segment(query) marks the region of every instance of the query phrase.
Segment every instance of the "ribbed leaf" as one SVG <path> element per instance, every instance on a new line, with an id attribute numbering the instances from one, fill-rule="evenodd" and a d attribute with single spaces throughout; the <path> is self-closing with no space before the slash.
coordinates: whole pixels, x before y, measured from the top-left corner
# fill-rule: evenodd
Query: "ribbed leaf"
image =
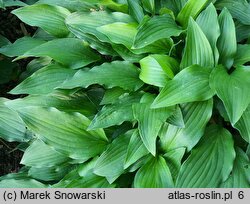
<path id="1" fill-rule="evenodd" d="M 180 172 L 177 179 L 176 187 L 187 188 L 193 187 L 198 188 L 205 188 L 218 187 L 221 182 L 225 181 L 228 177 L 233 167 L 233 163 L 235 158 L 235 154 L 233 141 L 232 136 L 229 131 L 218 126 L 212 124 L 207 130 L 204 137 L 197 147 L 192 150 L 191 154 L 181 167 Z"/>
<path id="2" fill-rule="evenodd" d="M 132 133 L 131 132 L 124 135 L 122 135 L 118 136 L 101 155 L 98 159 L 96 164 L 94 168 L 94 173 L 98 175 L 106 177 L 106 179 L 110 182 L 108 183 L 113 183 L 123 172 L 124 174 L 124 164 L 126 157 L 127 148 Z"/>
<path id="3" fill-rule="evenodd" d="M 140 137 L 139 131 L 137 130 L 135 130 L 132 136 L 131 136 L 127 151 L 126 156 L 125 165 L 124 163 L 124 168 L 126 168 L 128 167 L 140 159 L 144 156 L 148 154 L 148 150 L 145 147 Z"/>
<path id="4" fill-rule="evenodd" d="M 231 15 L 227 9 L 225 7 L 220 14 L 218 20 L 220 21 L 219 22 L 221 33 L 220 37 L 219 37 L 217 45 L 220 57 L 219 58 L 219 62 L 229 69 L 230 69 L 233 64 L 234 58 L 236 54 L 237 48 L 237 42 L 236 38 L 235 27 L 233 19 Z"/>
<path id="5" fill-rule="evenodd" d="M 68 9 L 72 11 L 78 11 L 76 10 L 83 11 L 90 11 L 88 10 L 97 8 L 96 3 L 99 1 L 97 0 L 63 0 L 40 0 L 37 3 L 41 4 L 45 4 L 61 6 Z"/>
<path id="6" fill-rule="evenodd" d="M 216 5 L 217 8 L 222 9 L 225 7 L 229 10 L 233 17 L 238 20 L 242 23 L 246 25 L 250 25 L 250 14 L 249 9 L 250 11 L 250 5 L 248 1 L 244 0 L 236 0 L 238 1 L 232 0 L 219 0 L 221 1 L 217 1 L 215 5 Z"/>
<path id="7" fill-rule="evenodd" d="M 133 40 L 136 34 L 137 30 L 137 24 L 135 23 L 127 23 L 115 22 L 117 23 L 108 24 L 97 28 L 97 30 L 107 36 L 111 42 L 117 44 L 121 44 L 125 46 L 130 49 L 131 48 L 133 44 Z"/>
<path id="8" fill-rule="evenodd" d="M 185 45 L 183 57 L 181 61 L 181 65 L 180 65 L 182 69 L 195 64 L 206 67 L 213 67 L 214 65 L 214 59 L 213 52 L 208 40 L 202 30 L 196 22 L 191 18 L 190 18 L 188 26 L 187 31 L 186 45 Z"/>
<path id="9" fill-rule="evenodd" d="M 125 91 L 124 89 L 117 87 L 116 87 L 106 90 L 104 95 L 100 104 L 101 105 L 113 104 L 114 103 L 118 100 L 120 99 L 117 99 L 128 91 Z"/>
<path id="10" fill-rule="evenodd" d="M 100 11 L 96 12 L 76 12 L 72 14 L 66 18 L 66 24 L 70 31 L 74 33 L 77 32 L 79 36 L 79 32 L 83 37 L 85 34 L 89 34 L 93 35 L 103 42 L 109 42 L 109 39 L 103 34 L 96 29 L 96 28 L 104 25 L 113 23 L 117 22 L 130 23 L 134 22 L 134 21 L 129 15 L 117 12 L 109 13 L 105 11 Z"/>
<path id="11" fill-rule="evenodd" d="M 11 142 L 15 141 L 20 142 L 25 142 L 29 141 L 30 137 L 26 133 L 26 128 L 24 123 L 20 118 L 16 112 L 10 109 L 6 106 L 3 104 L 8 101 L 8 100 L 4 98 L 0 98 L 0 138 L 2 138 L 7 141 Z"/>
<path id="12" fill-rule="evenodd" d="M 139 103 L 141 97 L 140 93 L 136 95 L 126 96 L 122 97 L 119 101 L 113 104 L 105 106 L 100 110 L 92 121 L 89 127 L 87 128 L 90 130 L 100 128 L 104 128 L 109 127 L 115 125 L 119 125 L 123 123 L 125 121 L 133 121 L 134 117 L 133 116 L 132 105 L 136 103 Z"/>
<path id="13" fill-rule="evenodd" d="M 35 140 L 25 151 L 25 152 L 20 163 L 27 166 L 42 167 L 49 167 L 56 166 L 69 160 L 68 158 L 54 150 L 51 146 L 46 145 L 45 143 L 40 140 Z"/>
<path id="14" fill-rule="evenodd" d="M 179 147 L 181 148 L 174 149 L 164 154 L 164 158 L 166 159 L 167 164 L 169 168 L 174 181 L 175 182 L 177 178 L 181 165 L 181 161 L 185 152 L 185 148 L 183 147 Z"/>
<path id="15" fill-rule="evenodd" d="M 160 156 L 156 156 L 158 157 L 152 158 L 146 163 L 146 164 L 142 166 L 136 174 L 134 182 L 134 187 L 137 188 L 166 188 L 166 187 L 170 188 L 174 186 L 171 174 L 166 162 L 164 158 Z"/>
<path id="16" fill-rule="evenodd" d="M 138 104 L 134 104 L 133 107 L 133 113 L 135 118 L 138 122 L 138 127 L 141 138 L 144 144 L 150 153 L 155 156 L 156 152 L 156 139 L 160 130 L 161 127 L 166 120 L 174 111 L 174 107 L 163 108 L 155 109 L 151 109 L 150 107 L 153 99 L 146 102 L 142 102 Z"/>
<path id="17" fill-rule="evenodd" d="M 22 8 L 17 9 L 11 12 L 14 14 L 20 19 L 28 25 L 40 27 L 49 33 L 57 37 L 63 37 L 67 36 L 69 32 L 64 22 L 66 17 L 71 13 L 66 9 L 62 7 L 43 4 L 35 4 L 31 6 L 26 6 Z"/>
<path id="18" fill-rule="evenodd" d="M 218 39 L 220 35 L 220 29 L 218 21 L 218 17 L 217 12 L 213 4 L 211 4 L 202 12 L 201 12 L 196 21 L 199 26 L 205 35 L 210 44 L 211 47 L 213 51 L 214 56 L 215 66 L 218 62 L 219 56 L 218 50 L 216 44 Z"/>
<path id="19" fill-rule="evenodd" d="M 167 119 L 167 123 L 168 123 L 175 126 L 179 127 L 184 128 L 185 126 L 182 113 L 181 108 L 177 105 L 173 114 L 174 115 L 172 115 Z"/>
<path id="20" fill-rule="evenodd" d="M 65 113 L 53 108 L 29 107 L 27 108 L 19 109 L 18 112 L 21 117 L 29 128 L 38 135 L 40 139 L 60 152 L 73 159 L 77 159 L 81 161 L 85 161 L 90 158 L 95 156 L 104 150 L 107 144 L 107 139 L 103 130 L 99 129 L 94 131 L 85 131 L 90 123 L 89 119 L 82 115 L 78 113 L 72 114 Z"/>
<path id="21" fill-rule="evenodd" d="M 236 157 L 234 161 L 234 164 L 232 172 L 228 179 L 223 183 L 222 184 L 220 187 L 225 188 L 249 188 L 250 186 L 250 171 L 249 166 L 250 164 L 249 159 L 246 154 L 243 150 L 237 147 L 236 150 Z"/>
<path id="22" fill-rule="evenodd" d="M 140 75 L 140 79 L 144 82 L 148 84 L 155 85 L 155 86 L 164 87 L 166 83 L 168 80 L 173 78 L 175 73 L 178 72 L 179 67 L 178 63 L 175 59 L 170 57 L 166 55 L 150 55 L 140 60 L 141 71 Z"/>
<path id="23" fill-rule="evenodd" d="M 246 141 L 249 143 L 250 143 L 250 124 L 249 126 L 250 122 L 250 106 L 248 106 L 248 107 L 244 112 L 240 119 L 238 121 L 234 126 L 235 128 L 239 130 L 242 137 Z"/>
<path id="24" fill-rule="evenodd" d="M 99 60 L 100 58 L 97 54 L 93 52 L 91 48 L 85 44 L 84 43 L 83 41 L 75 38 L 65 38 L 61 39 L 58 39 L 52 40 L 26 52 L 22 57 L 41 57 L 48 56 L 52 58 L 56 61 L 68 67 L 75 69 L 83 67 L 91 63 Z"/>
<path id="25" fill-rule="evenodd" d="M 139 72 L 138 68 L 134 65 L 130 63 L 123 61 L 114 61 L 111 63 L 105 63 L 99 66 L 97 66 L 89 70 L 79 70 L 72 78 L 65 81 L 59 88 L 69 89 L 77 87 L 87 87 L 92 84 L 97 84 L 104 85 L 109 88 L 116 87 L 120 87 L 126 90 L 136 90 L 140 88 L 143 84 L 143 82 L 139 80 Z"/>
<path id="26" fill-rule="evenodd" d="M 51 167 L 31 167 L 28 172 L 28 175 L 33 178 L 42 181 L 56 181 L 62 179 L 70 170 L 72 166 L 73 165 L 67 164 L 63 165 L 62 165 Z"/>
<path id="27" fill-rule="evenodd" d="M 5 102 L 5 105 L 10 108 L 15 110 L 20 109 L 24 107 L 34 106 L 47 107 L 54 107 L 60 110 L 67 112 L 78 112 L 88 117 L 94 115 L 96 111 L 96 107 L 93 104 L 93 102 L 86 93 L 79 93 L 73 94 L 68 96 L 63 93 L 53 93 L 55 94 L 45 95 L 34 95 Z"/>
<path id="28" fill-rule="evenodd" d="M 250 73 L 248 68 L 240 67 L 239 67 L 230 75 L 228 74 L 226 69 L 222 67 L 218 67 L 212 71 L 210 78 L 210 85 L 216 92 L 218 96 L 223 102 L 230 120 L 233 125 L 239 120 L 243 113 L 246 109 L 250 102 L 250 93 L 249 91 L 250 81 L 249 79 Z"/>
<path id="29" fill-rule="evenodd" d="M 177 17 L 177 21 L 179 22 L 185 27 L 187 26 L 189 18 L 191 17 L 196 18 L 200 12 L 205 6 L 211 2 L 211 0 L 198 0 L 200 1 L 194 0 L 188 0 L 186 4 L 184 6 L 179 13 Z"/>
<path id="30" fill-rule="evenodd" d="M 26 79 L 13 89 L 9 92 L 12 94 L 38 94 L 38 95 L 51 93 L 54 89 L 55 88 L 63 83 L 67 78 L 71 77 L 75 74 L 75 70 L 65 68 L 58 65 L 50 65 L 41 69 L 40 69 L 32 75 Z"/>
<path id="31" fill-rule="evenodd" d="M 139 23 L 143 20 L 144 14 L 143 8 L 142 8 L 140 3 L 142 3 L 138 0 L 127 0 L 128 4 L 128 10 L 130 15 Z"/>
<path id="32" fill-rule="evenodd" d="M 237 42 L 239 42 L 250 37 L 250 25 L 244 25 L 241 23 L 236 21 L 235 23 L 236 29 L 236 34 Z"/>
<path id="33" fill-rule="evenodd" d="M 46 42 L 46 41 L 40 39 L 28 37 L 24 37 L 17 40 L 12 44 L 9 44 L 0 48 L 0 53 L 10 57 L 18 56 L 23 55 L 23 54 L 31 49 L 36 47 Z"/>
<path id="34" fill-rule="evenodd" d="M 159 16 L 153 16 L 155 17 L 145 19 L 140 26 L 138 30 L 138 32 L 135 38 L 134 45 L 135 48 L 141 48 L 153 43 L 154 42 L 158 40 L 168 38 L 172 36 L 179 36 L 183 31 L 175 22 L 171 15 L 167 15 Z"/>
<path id="35" fill-rule="evenodd" d="M 155 0 L 141 0 L 142 2 L 143 7 L 146 11 L 151 13 L 154 14 L 155 12 Z"/>
<path id="36" fill-rule="evenodd" d="M 36 180 L 29 178 L 25 179 L 7 179 L 0 181 L 0 188 L 43 188 L 47 187 L 46 185 L 41 183 Z"/>
<path id="37" fill-rule="evenodd" d="M 62 187 L 67 188 L 114 188 L 115 186 L 115 184 L 109 184 L 106 178 L 98 176 L 92 173 L 82 178 L 79 178 L 72 181 L 68 184 Z"/>
<path id="38" fill-rule="evenodd" d="M 178 73 L 173 79 L 167 82 L 165 86 L 161 91 L 154 101 L 152 105 L 153 108 L 157 108 L 171 106 L 176 104 L 189 102 L 200 101 L 206 100 L 210 98 L 214 95 L 214 91 L 209 87 L 209 78 L 211 71 L 209 68 L 201 67 L 197 65 L 192 66 L 187 68 Z"/>
<path id="39" fill-rule="evenodd" d="M 165 124 L 160 132 L 160 142 L 162 149 L 166 152 L 170 151 L 174 149 L 182 147 L 186 147 L 189 152 L 198 142 L 202 136 L 204 132 L 206 126 L 212 115 L 213 101 L 211 100 L 202 102 L 188 103 L 181 106 L 185 128 L 180 128 L 176 126 L 172 125 Z"/>
<path id="40" fill-rule="evenodd" d="M 234 65 L 242 65 L 250 61 L 250 45 L 248 44 L 243 44 L 245 45 L 238 44 L 237 51 L 234 61 Z"/>

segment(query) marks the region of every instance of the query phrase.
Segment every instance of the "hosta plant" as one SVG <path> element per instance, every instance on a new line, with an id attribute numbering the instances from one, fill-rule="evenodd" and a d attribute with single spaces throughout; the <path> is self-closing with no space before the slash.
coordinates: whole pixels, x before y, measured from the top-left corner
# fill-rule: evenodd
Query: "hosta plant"
<path id="1" fill-rule="evenodd" d="M 40 0 L 32 4 L 24 5 L 12 11 L 24 23 L 38 28 L 34 35 L 21 38 L 0 48 L 0 53 L 16 61 L 27 58 L 31 61 L 19 78 L 20 83 L 8 93 L 19 97 L 14 100 L 0 98 L 0 135 L 4 140 L 21 142 L 18 148 L 24 152 L 21 162 L 23 166 L 19 172 L 5 175 L 0 178 L 0 187 L 142 187 L 250 187 L 249 145 L 250 139 L 250 47 L 250 3 L 246 0 L 75 0 Z"/>

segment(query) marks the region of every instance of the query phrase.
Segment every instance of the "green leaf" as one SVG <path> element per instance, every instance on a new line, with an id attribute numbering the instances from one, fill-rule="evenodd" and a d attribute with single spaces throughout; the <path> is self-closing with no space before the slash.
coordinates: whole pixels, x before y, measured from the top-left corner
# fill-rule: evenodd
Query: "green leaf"
<path id="1" fill-rule="evenodd" d="M 214 58 L 212 49 L 209 42 L 207 38 L 200 27 L 199 26 L 192 18 L 190 18 L 187 30 L 186 45 L 185 43 L 184 53 L 181 61 L 181 65 L 180 65 L 182 69 L 192 65 L 197 64 L 204 67 L 213 67 L 214 65 Z"/>
<path id="2" fill-rule="evenodd" d="M 185 150 L 187 150 L 183 147 L 179 147 L 181 148 L 174 149 L 164 154 L 164 158 L 166 159 L 166 162 L 169 168 L 174 181 L 175 182 L 177 178 L 181 165 L 181 161 L 185 153 Z"/>
<path id="3" fill-rule="evenodd" d="M 233 163 L 235 158 L 235 154 L 233 141 L 232 136 L 229 131 L 216 125 L 211 125 L 207 130 L 204 137 L 197 147 L 192 150 L 191 154 L 181 167 L 180 172 L 177 179 L 176 187 L 183 188 L 204 188 L 219 187 L 220 183 L 227 179 L 233 167 Z"/>
<path id="4" fill-rule="evenodd" d="M 174 115 L 172 115 L 167 119 L 167 123 L 168 123 L 175 126 L 182 128 L 186 127 L 185 126 L 185 123 L 184 122 L 182 113 L 181 108 L 177 105 L 173 114 Z"/>
<path id="5" fill-rule="evenodd" d="M 67 36 L 69 32 L 64 22 L 66 17 L 71 13 L 66 9 L 62 7 L 58 6 L 54 6 L 43 4 L 35 4 L 31 6 L 26 6 L 22 8 L 17 9 L 11 12 L 15 15 L 22 21 L 29 25 L 34 26 L 40 27 L 46 31 L 47 32 L 57 37 L 63 37 Z"/>
<path id="6" fill-rule="evenodd" d="M 229 10 L 233 17 L 234 18 L 238 20 L 242 23 L 246 25 L 250 25 L 250 11 L 249 13 L 250 7 L 250 3 L 245 0 L 237 0 L 239 1 L 231 0 L 219 0 L 221 1 L 216 1 L 216 4 L 215 4 L 217 8 L 222 9 L 225 7 Z"/>
<path id="7" fill-rule="evenodd" d="M 23 55 L 23 54 L 31 49 L 36 47 L 44 43 L 45 43 L 45 41 L 40 39 L 29 37 L 22 37 L 24 38 L 20 38 L 13 43 L 14 44 L 9 44 L 0 48 L 0 53 L 10 57 L 18 56 Z"/>
<path id="8" fill-rule="evenodd" d="M 248 44 L 243 44 L 245 45 L 238 44 L 237 48 L 237 52 L 235 57 L 234 60 L 234 65 L 242 65 L 250 61 L 250 45 Z"/>
<path id="9" fill-rule="evenodd" d="M 121 135 L 116 138 L 101 155 L 98 159 L 94 168 L 94 173 L 100 176 L 106 177 L 106 178 L 110 184 L 114 182 L 120 175 L 124 173 L 124 164 L 126 157 L 127 148 L 132 133 L 130 132 L 129 132 L 124 135 Z"/>
<path id="10" fill-rule="evenodd" d="M 75 179 L 65 186 L 63 187 L 66 188 L 114 188 L 115 186 L 115 184 L 109 184 L 106 178 L 98 176 L 92 173 L 82 178 Z"/>
<path id="11" fill-rule="evenodd" d="M 128 10 L 130 15 L 139 23 L 143 20 L 144 16 L 144 12 L 142 6 L 141 7 L 141 2 L 138 0 L 127 0 L 128 4 Z"/>
<path id="12" fill-rule="evenodd" d="M 45 143 L 40 140 L 34 140 L 31 145 L 25 150 L 24 154 L 20 163 L 27 166 L 31 166 L 39 168 L 40 167 L 51 167 L 56 166 L 69 160 L 68 158 L 54 150 L 53 147 L 50 146 L 45 144 Z"/>
<path id="13" fill-rule="evenodd" d="M 137 24 L 135 23 L 129 23 L 115 22 L 117 23 L 108 24 L 97 28 L 97 30 L 107 36 L 111 42 L 117 44 L 121 44 L 125 46 L 129 49 L 131 48 L 133 44 L 133 40 L 137 32 Z"/>
<path id="14" fill-rule="evenodd" d="M 26 132 L 26 128 L 24 123 L 21 119 L 16 112 L 10 109 L 6 106 L 5 107 L 4 103 L 10 100 L 4 98 L 0 98 L 0 138 L 2 138 L 7 141 L 11 142 L 15 141 L 20 142 L 26 142 L 30 140 L 30 138 Z"/>
<path id="15" fill-rule="evenodd" d="M 33 178 L 42 181 L 56 181 L 62 179 L 65 175 L 66 174 L 71 170 L 72 166 L 73 165 L 65 164 L 67 165 L 63 165 L 51 167 L 31 167 L 29 170 L 28 175 Z"/>
<path id="16" fill-rule="evenodd" d="M 98 0 L 100 1 L 100 5 L 106 6 L 107 7 L 112 10 L 121 12 L 126 13 L 127 13 L 128 7 L 127 8 L 127 3 L 126 1 L 122 1 L 118 2 L 120 1 L 117 2 L 116 0 L 115 1 L 111 0 Z"/>
<path id="17" fill-rule="evenodd" d="M 79 35 L 83 36 L 87 34 L 89 34 L 93 35 L 103 42 L 109 42 L 109 39 L 103 33 L 99 32 L 96 28 L 105 25 L 117 22 L 130 23 L 134 22 L 134 21 L 129 15 L 118 12 L 109 13 L 105 11 L 100 11 L 96 12 L 76 12 L 72 14 L 67 17 L 65 22 L 70 31 Z"/>
<path id="18" fill-rule="evenodd" d="M 173 58 L 170 57 L 166 55 L 150 55 L 140 60 L 141 71 L 140 75 L 140 79 L 145 83 L 161 87 L 165 87 L 166 82 L 173 78 L 175 73 L 178 72 L 179 66 L 178 62 Z"/>
<path id="19" fill-rule="evenodd" d="M 184 147 L 189 151 L 196 145 L 204 133 L 205 128 L 212 115 L 213 104 L 213 100 L 209 100 L 207 101 L 201 102 L 189 103 L 181 105 L 182 115 L 183 113 L 183 118 L 185 126 L 184 128 L 180 128 L 176 126 L 172 125 L 165 124 L 162 128 L 159 134 L 160 136 L 160 144 L 162 149 L 166 152 L 173 150 L 177 148 Z"/>
<path id="20" fill-rule="evenodd" d="M 250 95 L 249 88 L 250 84 L 249 77 L 250 76 L 249 69 L 247 68 L 242 67 L 238 67 L 232 74 L 228 74 L 226 69 L 222 67 L 216 67 L 211 74 L 210 79 L 210 84 L 211 88 L 215 90 L 218 97 L 222 100 L 225 107 L 230 120 L 233 125 L 238 121 L 248 106 L 250 102 Z"/>
<path id="21" fill-rule="evenodd" d="M 36 3 L 42 4 L 46 4 L 60 6 L 68 9 L 72 11 L 89 11 L 90 9 L 94 9 L 98 7 L 96 6 L 97 0 L 63 0 L 40 0 Z"/>
<path id="22" fill-rule="evenodd" d="M 239 42 L 245 39 L 248 39 L 250 36 L 250 25 L 244 25 L 239 22 L 236 21 L 235 23 L 236 29 L 236 34 L 237 42 Z"/>
<path id="23" fill-rule="evenodd" d="M 213 4 L 211 4 L 202 12 L 201 12 L 196 21 L 199 26 L 205 35 L 210 44 L 211 47 L 213 51 L 214 59 L 216 65 L 218 63 L 219 55 L 218 50 L 216 44 L 218 39 L 220 35 L 220 27 L 218 21 L 218 17 L 217 12 Z"/>
<path id="24" fill-rule="evenodd" d="M 39 182 L 36 180 L 29 178 L 25 179 L 7 179 L 0 181 L 0 188 L 43 188 L 47 187 L 46 185 L 40 182 Z"/>
<path id="25" fill-rule="evenodd" d="M 21 109 L 24 107 L 34 106 L 47 107 L 54 107 L 62 111 L 69 112 L 78 112 L 88 117 L 94 115 L 96 111 L 96 108 L 91 100 L 87 94 L 82 92 L 73 94 L 67 95 L 66 94 L 57 92 L 59 93 L 55 93 L 47 95 L 34 95 L 5 102 L 5 105 L 10 108 L 16 110 Z"/>
<path id="26" fill-rule="evenodd" d="M 249 188 L 250 186 L 250 170 L 249 168 L 250 164 L 249 159 L 246 154 L 243 150 L 237 147 L 236 150 L 236 157 L 234 161 L 234 164 L 232 172 L 228 179 L 223 183 L 222 184 L 220 187 L 225 188 Z"/>
<path id="27" fill-rule="evenodd" d="M 61 38 L 63 39 L 58 39 L 52 40 L 39 46 L 32 49 L 25 53 L 24 54 L 21 58 L 28 57 L 43 57 L 47 56 L 52 58 L 56 61 L 66 66 L 66 67 L 70 67 L 74 69 L 77 69 L 99 60 L 101 58 L 97 54 L 92 51 L 92 49 L 81 40 L 74 38 Z"/>
<path id="28" fill-rule="evenodd" d="M 128 168 L 129 166 L 133 164 L 144 156 L 148 154 L 148 150 L 145 147 L 140 137 L 139 131 L 137 130 L 135 130 L 132 136 L 131 136 L 127 151 L 126 156 L 125 165 L 124 163 L 124 168 Z"/>
<path id="29" fill-rule="evenodd" d="M 141 138 L 145 146 L 150 153 L 155 156 L 156 152 L 156 139 L 160 130 L 161 127 L 168 117 L 173 114 L 174 108 L 174 107 L 163 108 L 155 109 L 151 109 L 150 107 L 153 100 L 153 99 L 147 102 L 143 102 L 136 104 L 133 105 L 133 113 L 135 118 L 138 122 L 138 127 Z"/>
<path id="30" fill-rule="evenodd" d="M 125 121 L 133 121 L 133 116 L 132 105 L 139 102 L 142 95 L 138 94 L 136 95 L 131 95 L 125 96 L 120 98 L 119 101 L 113 104 L 104 106 L 96 115 L 94 119 L 92 121 L 88 129 L 91 130 L 98 128 L 104 128 L 109 127 L 115 125 L 120 125 Z"/>
<path id="31" fill-rule="evenodd" d="M 4 5 L 5 7 L 20 6 L 26 6 L 27 4 L 21 1 L 17 0 L 3 0 Z"/>
<path id="32" fill-rule="evenodd" d="M 69 89 L 77 87 L 85 87 L 85 88 L 92 84 L 97 84 L 104 85 L 109 88 L 116 87 L 120 87 L 126 90 L 136 90 L 140 88 L 143 84 L 143 82 L 139 80 L 139 72 L 138 68 L 134 65 L 125 61 L 114 61 L 111 63 L 105 63 L 99 66 L 93 67 L 92 69 L 88 70 L 80 70 L 71 78 L 65 81 L 59 88 Z"/>
<path id="33" fill-rule="evenodd" d="M 209 78 L 211 71 L 209 68 L 201 67 L 197 65 L 193 65 L 193 66 L 186 68 L 180 72 L 171 80 L 167 82 L 165 86 L 161 91 L 154 101 L 152 105 L 153 108 L 157 108 L 170 106 L 182 103 L 198 101 L 202 101 L 206 100 L 210 98 L 214 95 L 214 91 L 209 87 Z"/>
<path id="34" fill-rule="evenodd" d="M 182 24 L 185 28 L 188 24 L 189 18 L 191 17 L 195 19 L 205 6 L 211 2 L 211 0 L 198 0 L 200 1 L 194 0 L 188 0 L 186 4 L 184 6 L 179 13 L 177 17 L 177 21 Z"/>
<path id="35" fill-rule="evenodd" d="M 142 48 L 158 40 L 170 38 L 172 36 L 179 36 L 183 31 L 176 23 L 172 17 L 171 15 L 167 15 L 159 16 L 155 16 L 151 18 L 147 18 L 143 21 L 139 27 L 138 32 L 135 38 L 134 43 L 134 48 Z"/>
<path id="36" fill-rule="evenodd" d="M 60 111 L 54 108 L 28 107 L 27 108 L 19 109 L 17 111 L 26 124 L 33 132 L 37 134 L 38 138 L 54 148 L 59 152 L 73 159 L 77 159 L 81 161 L 85 161 L 103 151 L 107 144 L 107 139 L 103 130 L 99 129 L 94 131 L 86 131 L 86 130 L 90 123 L 89 119 L 82 115 L 78 113 L 71 114 Z"/>
<path id="37" fill-rule="evenodd" d="M 142 2 L 143 7 L 146 11 L 151 13 L 154 14 L 155 12 L 155 0 L 141 0 Z"/>
<path id="38" fill-rule="evenodd" d="M 187 0 L 170 0 L 166 1 L 161 1 L 161 3 L 162 5 L 160 6 L 164 8 L 165 7 L 169 9 L 174 12 L 175 16 L 177 16 L 180 11 L 184 6 L 186 4 Z"/>
<path id="39" fill-rule="evenodd" d="M 229 69 L 230 69 L 233 64 L 234 58 L 236 54 L 237 48 L 237 42 L 236 38 L 235 27 L 233 19 L 231 15 L 227 9 L 225 7 L 220 14 L 218 20 L 220 21 L 219 22 L 221 33 L 220 37 L 219 37 L 217 45 L 220 57 L 219 58 L 219 62 Z"/>
<path id="40" fill-rule="evenodd" d="M 127 92 L 127 91 L 124 90 L 124 89 L 117 87 L 113 87 L 115 88 L 108 89 L 106 90 L 101 102 L 100 105 L 104 105 L 111 104 L 115 103 L 118 98 Z"/>
<path id="41" fill-rule="evenodd" d="M 238 121 L 234 126 L 237 130 L 238 129 L 243 139 L 249 143 L 250 143 L 250 125 L 249 127 L 250 121 L 250 106 L 248 106 L 248 107 L 244 112 L 240 119 Z"/>
<path id="42" fill-rule="evenodd" d="M 174 186 L 171 174 L 166 162 L 164 158 L 160 156 L 156 156 L 158 157 L 152 158 L 146 163 L 146 164 L 142 166 L 136 174 L 134 182 L 134 187 L 137 188 L 170 188 Z"/>
<path id="43" fill-rule="evenodd" d="M 37 94 L 39 95 L 51 93 L 54 89 L 55 88 L 63 83 L 67 78 L 72 77 L 75 73 L 76 71 L 71 69 L 65 68 L 58 65 L 50 65 L 41 69 L 40 69 L 22 82 L 20 84 L 10 91 L 11 94 Z"/>

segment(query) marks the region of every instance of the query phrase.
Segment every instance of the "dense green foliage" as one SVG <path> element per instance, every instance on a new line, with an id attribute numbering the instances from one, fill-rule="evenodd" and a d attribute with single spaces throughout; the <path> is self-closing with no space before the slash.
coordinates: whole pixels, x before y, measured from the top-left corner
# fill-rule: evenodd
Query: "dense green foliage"
<path id="1" fill-rule="evenodd" d="M 19 172 L 0 177 L 0 187 L 165 187 L 250 187 L 250 66 L 250 3 L 246 0 L 65 0 L 49 0 L 29 1 L 29 5 L 18 1 L 2 1 L 0 3 L 1 8 L 14 5 L 21 6 L 11 12 L 26 24 L 37 27 L 36 33 L 32 36 L 26 36 L 11 44 L 7 39 L 0 35 L 0 52 L 2 56 L 0 63 L 0 83 L 5 83 L 11 80 L 10 69 L 14 69 L 16 61 L 26 58 L 31 59 L 24 73 L 18 75 L 20 83 L 8 93 L 19 97 L 15 99 L 0 98 L 0 137 L 7 141 L 16 141 L 21 144 L 17 147 L 25 152 L 21 161 L 24 166 Z"/>

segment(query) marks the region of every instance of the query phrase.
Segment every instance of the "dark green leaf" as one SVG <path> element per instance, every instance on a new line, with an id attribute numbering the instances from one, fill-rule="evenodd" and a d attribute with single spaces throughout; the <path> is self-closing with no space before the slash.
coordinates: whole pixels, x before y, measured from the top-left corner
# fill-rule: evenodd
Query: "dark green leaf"
<path id="1" fill-rule="evenodd" d="M 212 124 L 207 130 L 204 137 L 197 147 L 192 150 L 191 154 L 181 167 L 180 172 L 177 179 L 176 187 L 187 188 L 195 187 L 196 188 L 202 188 L 219 187 L 220 183 L 227 179 L 233 167 L 233 163 L 235 158 L 235 153 L 233 145 L 233 141 L 232 136 L 229 131 L 218 126 Z"/>
<path id="2" fill-rule="evenodd" d="M 158 157 L 152 158 L 146 163 L 146 164 L 142 166 L 136 174 L 134 182 L 134 187 L 137 188 L 166 188 L 166 187 L 170 188 L 174 186 L 171 174 L 166 162 L 164 158 L 160 156 L 156 156 Z"/>
<path id="3" fill-rule="evenodd" d="M 31 6 L 26 6 L 22 8 L 17 9 L 11 12 L 14 14 L 20 19 L 28 25 L 40 27 L 49 33 L 57 37 L 63 37 L 67 36 L 69 32 L 64 22 L 66 17 L 71 13 L 66 9 L 62 7 L 58 6 L 53 6 L 45 4 L 35 4 Z"/>
<path id="4" fill-rule="evenodd" d="M 100 59 L 100 56 L 93 52 L 92 49 L 81 40 L 74 38 L 61 38 L 63 39 L 58 39 L 52 40 L 39 46 L 32 49 L 27 52 L 22 56 L 19 58 L 28 57 L 43 57 L 47 56 L 52 58 L 56 61 L 68 67 L 75 69 L 83 67 Z"/>
<path id="5" fill-rule="evenodd" d="M 172 125 L 165 124 L 160 132 L 160 142 L 162 149 L 166 152 L 173 150 L 177 148 L 184 147 L 189 151 L 196 145 L 202 136 L 204 132 L 206 126 L 211 117 L 212 113 L 213 105 L 213 101 L 211 100 L 202 102 L 188 103 L 181 106 L 182 113 L 185 126 L 184 128 L 180 128 L 176 126 Z"/>
<path id="6" fill-rule="evenodd" d="M 75 73 L 76 71 L 71 69 L 65 68 L 58 65 L 50 65 L 41 69 L 40 69 L 32 75 L 26 79 L 13 89 L 9 92 L 12 94 L 37 94 L 39 95 L 51 93 L 54 89 L 55 88 L 60 85 L 68 78 L 72 77 Z"/>
<path id="7" fill-rule="evenodd" d="M 142 23 L 143 24 L 139 27 L 138 32 L 135 38 L 134 44 L 134 48 L 141 48 L 153 43 L 154 42 L 158 40 L 168 38 L 172 36 L 179 36 L 183 31 L 175 22 L 171 15 L 167 15 L 159 16 L 155 16 L 149 19 L 145 19 Z"/>
<path id="8" fill-rule="evenodd" d="M 114 61 L 111 63 L 105 63 L 99 66 L 97 66 L 89 70 L 80 70 L 71 78 L 65 81 L 59 88 L 69 89 L 77 87 L 87 87 L 92 84 L 97 84 L 104 85 L 109 88 L 116 87 L 120 87 L 126 90 L 136 90 L 140 88 L 143 84 L 143 82 L 139 80 L 139 72 L 138 68 L 134 65 L 130 63 L 123 61 Z"/>
<path id="9" fill-rule="evenodd" d="M 204 67 L 213 67 L 214 65 L 214 58 L 212 49 L 209 42 L 207 38 L 200 27 L 199 26 L 192 18 L 190 18 L 187 30 L 186 45 L 185 43 L 184 53 L 181 61 L 181 65 L 180 65 L 182 69 L 192 65 L 197 64 Z"/>
<path id="10" fill-rule="evenodd" d="M 86 130 L 90 123 L 89 119 L 82 115 L 78 113 L 71 114 L 60 111 L 54 108 L 28 107 L 27 108 L 19 109 L 17 111 L 26 124 L 32 131 L 36 133 L 39 138 L 47 144 L 51 146 L 56 150 L 73 159 L 76 159 L 80 161 L 85 161 L 103 151 L 107 144 L 107 139 L 103 130 L 99 129 L 94 131 L 88 131 Z"/>
<path id="11" fill-rule="evenodd" d="M 197 65 L 193 65 L 193 66 L 186 68 L 180 72 L 171 80 L 167 82 L 165 86 L 161 91 L 154 101 L 152 105 L 153 108 L 157 108 L 170 106 L 182 103 L 206 100 L 210 98 L 214 95 L 214 91 L 209 87 L 209 78 L 211 71 L 209 68 L 201 67 Z"/>
<path id="12" fill-rule="evenodd" d="M 234 59 L 237 49 L 237 43 L 236 38 L 235 27 L 234 22 L 231 15 L 227 9 L 225 7 L 220 14 L 218 20 L 220 21 L 219 22 L 221 33 L 220 37 L 219 37 L 217 45 L 220 57 L 219 58 L 219 62 L 229 69 L 230 69 L 233 64 Z"/>

